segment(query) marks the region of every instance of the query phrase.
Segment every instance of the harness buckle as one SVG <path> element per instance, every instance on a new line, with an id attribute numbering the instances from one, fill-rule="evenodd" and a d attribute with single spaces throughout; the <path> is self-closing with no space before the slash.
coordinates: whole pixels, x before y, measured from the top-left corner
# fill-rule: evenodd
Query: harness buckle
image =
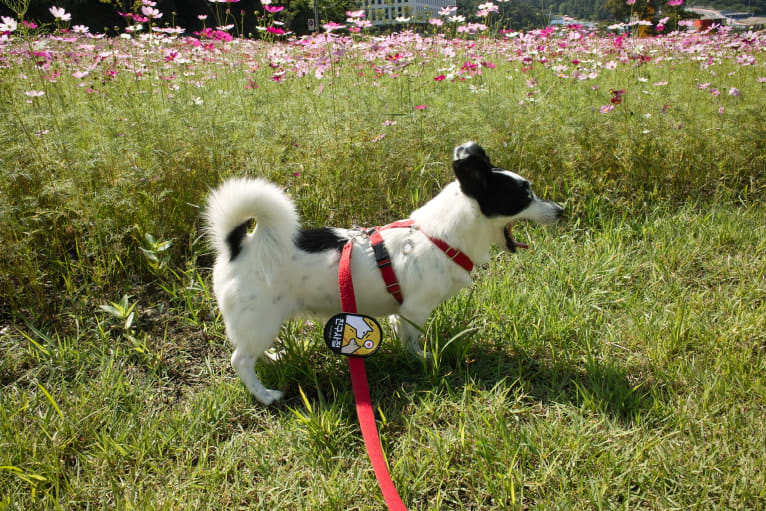
<path id="1" fill-rule="evenodd" d="M 383 243 L 378 243 L 372 245 L 376 262 L 379 268 L 380 268 L 392 265 L 390 257 Z"/>
<path id="2" fill-rule="evenodd" d="M 449 247 L 445 252 L 445 253 L 450 259 L 454 261 L 462 252 L 459 250 L 452 247 Z"/>

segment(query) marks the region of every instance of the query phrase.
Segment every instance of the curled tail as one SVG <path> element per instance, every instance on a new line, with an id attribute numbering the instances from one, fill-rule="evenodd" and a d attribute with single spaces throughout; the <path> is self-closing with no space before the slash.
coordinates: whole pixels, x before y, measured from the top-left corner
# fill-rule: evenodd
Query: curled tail
<path id="1" fill-rule="evenodd" d="M 255 268 L 268 282 L 277 273 L 285 255 L 290 253 L 299 225 L 298 217 L 292 200 L 274 184 L 261 179 L 236 178 L 228 180 L 210 194 L 204 215 L 207 222 L 208 235 L 219 257 L 229 261 L 234 261 L 241 257 L 241 251 L 253 252 L 247 255 L 247 260 L 255 264 Z M 248 222 L 255 218 L 256 226 L 251 235 L 248 235 Z"/>

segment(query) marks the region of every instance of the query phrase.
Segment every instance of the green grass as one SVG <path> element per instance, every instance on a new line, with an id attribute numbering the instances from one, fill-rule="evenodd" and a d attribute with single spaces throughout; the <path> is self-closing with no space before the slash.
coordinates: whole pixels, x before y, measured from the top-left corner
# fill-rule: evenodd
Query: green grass
<path id="1" fill-rule="evenodd" d="M 518 225 L 516 235 L 533 247 L 516 254 L 494 253 L 490 264 L 476 273 L 474 286 L 439 307 L 426 327 L 425 341 L 436 356 L 431 365 L 410 358 L 391 338 L 367 365 L 382 441 L 398 489 L 410 509 L 760 509 L 766 506 L 766 274 L 764 88 L 746 88 L 758 72 L 747 68 L 726 79 L 747 94 L 715 99 L 695 88 L 706 77 L 693 62 L 625 70 L 582 84 L 539 73 L 537 102 L 518 104 L 529 92 L 518 62 L 504 62 L 472 83 L 488 91 L 473 93 L 467 83 L 433 83 L 441 62 L 421 63 L 399 79 L 360 74 L 351 56 L 332 79 L 269 83 L 265 68 L 253 75 L 261 85 L 255 92 L 242 88 L 242 77 L 219 63 L 193 72 L 216 75 L 205 87 L 171 90 L 126 76 L 94 85 L 101 94 L 87 96 L 67 73 L 55 85 L 33 78 L 46 95 L 27 104 L 23 93 L 30 85 L 12 80 L 21 71 L 33 77 L 33 66 L 0 70 L 0 105 L 9 122 L 1 125 L 0 231 L 0 509 L 381 509 L 383 505 L 359 434 L 345 361 L 329 354 L 312 322 L 286 324 L 278 341 L 286 353 L 280 364 L 257 364 L 265 385 L 286 390 L 285 403 L 265 409 L 248 394 L 229 365 L 230 349 L 209 287 L 212 256 L 201 235 L 199 211 L 208 190 L 229 175 L 260 175 L 280 183 L 295 197 L 305 225 L 376 225 L 405 216 L 449 182 L 451 147 L 470 138 L 482 143 L 498 164 L 532 177 L 538 193 L 566 205 L 567 220 L 552 229 Z M 630 83 L 628 100 L 608 115 L 598 113 L 611 88 Z M 661 90 L 635 81 L 638 74 L 654 81 L 670 75 L 671 85 Z M 735 65 L 724 62 L 716 72 L 721 81 Z M 356 191 L 367 187 L 377 192 L 363 200 Z"/>

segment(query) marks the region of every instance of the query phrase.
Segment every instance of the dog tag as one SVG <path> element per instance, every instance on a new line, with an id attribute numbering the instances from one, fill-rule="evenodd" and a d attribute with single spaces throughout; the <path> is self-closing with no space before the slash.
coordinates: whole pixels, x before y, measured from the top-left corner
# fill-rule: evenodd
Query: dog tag
<path id="1" fill-rule="evenodd" d="M 376 320 L 369 316 L 349 313 L 342 313 L 334 316 L 326 323 L 324 330 L 324 336 L 326 344 L 334 354 L 356 357 L 367 357 L 372 355 L 379 347 L 382 340 L 382 330 Z"/>

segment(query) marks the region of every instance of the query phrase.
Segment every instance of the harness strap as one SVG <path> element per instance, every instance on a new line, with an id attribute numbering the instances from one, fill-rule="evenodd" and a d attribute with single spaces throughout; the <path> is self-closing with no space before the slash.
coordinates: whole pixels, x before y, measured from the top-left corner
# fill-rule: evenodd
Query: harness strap
<path id="1" fill-rule="evenodd" d="M 406 511 L 407 509 L 400 497 L 390 476 L 384 455 L 382 450 L 370 397 L 364 362 L 363 358 L 348 357 L 348 363 L 356 406 L 356 410 L 365 446 L 377 480 L 387 506 L 389 510 L 398 511 Z M 357 312 L 350 267 L 350 259 L 354 242 L 350 241 L 343 247 L 338 274 L 341 305 L 343 312 L 353 313 Z"/>
<path id="2" fill-rule="evenodd" d="M 414 220 L 409 219 L 391 223 L 381 227 L 377 227 L 369 230 L 371 245 L 373 249 L 376 262 L 388 291 L 398 303 L 403 304 L 403 299 L 402 291 L 392 265 L 390 255 L 385 246 L 384 241 L 380 232 L 392 228 L 405 228 L 415 226 Z M 471 259 L 461 251 L 452 247 L 442 240 L 437 238 L 432 237 L 421 230 L 422 234 L 441 250 L 454 262 L 470 273 L 473 269 L 474 265 Z"/>

